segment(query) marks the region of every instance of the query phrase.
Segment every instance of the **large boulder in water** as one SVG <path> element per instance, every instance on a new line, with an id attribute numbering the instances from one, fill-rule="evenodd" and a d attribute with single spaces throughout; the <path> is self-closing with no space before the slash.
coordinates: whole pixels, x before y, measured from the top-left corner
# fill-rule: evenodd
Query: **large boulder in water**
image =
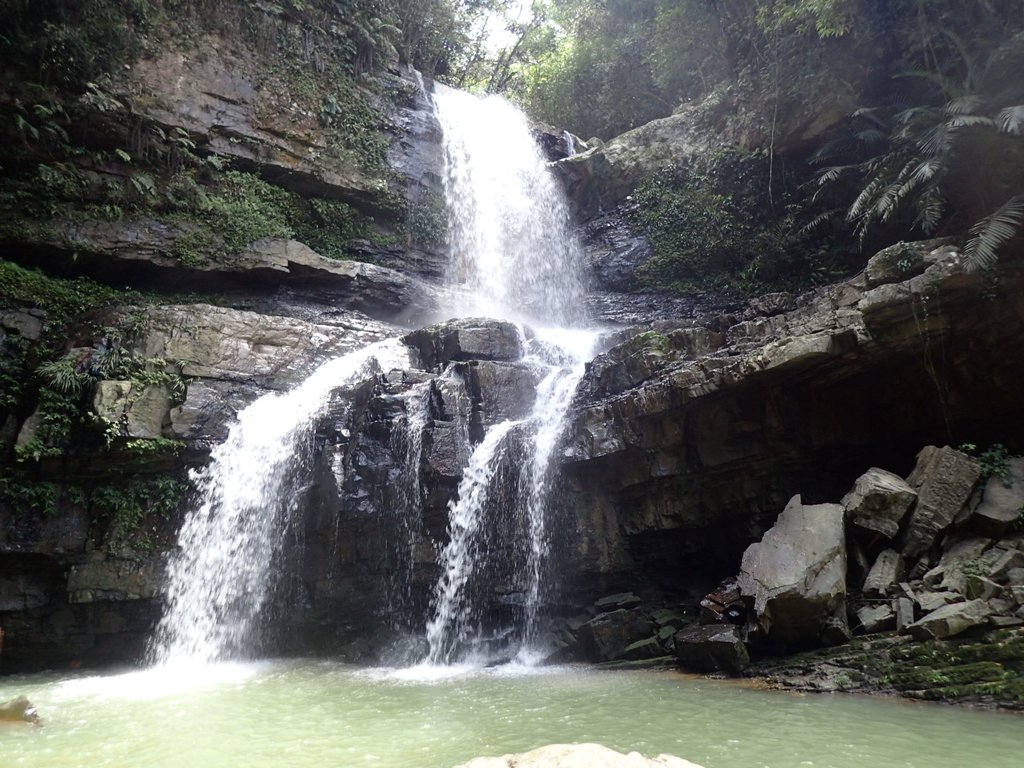
<path id="1" fill-rule="evenodd" d="M 734 675 L 740 674 L 750 663 L 749 655 L 741 636 L 740 627 L 730 624 L 692 624 L 680 630 L 674 637 L 674 644 L 677 657 L 683 667 L 703 672 L 714 672 L 719 671 Z"/>
<path id="2" fill-rule="evenodd" d="M 20 696 L 5 703 L 0 704 L 0 722 L 23 722 L 35 724 L 39 724 L 39 717 L 36 709 L 25 696 Z"/>
<path id="3" fill-rule="evenodd" d="M 843 507 L 837 504 L 804 505 L 799 494 L 791 499 L 773 527 L 764 536 L 761 542 L 751 545 L 743 555 L 739 583 L 743 595 L 753 601 L 758 623 L 773 644 L 789 649 L 842 642 L 849 637 L 846 609 L 846 583 L 847 561 Z"/>
<path id="4" fill-rule="evenodd" d="M 701 768 L 701 766 L 678 757 L 662 754 L 650 759 L 636 752 L 623 754 L 593 742 L 569 745 L 559 744 L 544 746 L 523 754 L 509 754 L 499 757 L 478 757 L 456 768 L 685 768 Z"/>

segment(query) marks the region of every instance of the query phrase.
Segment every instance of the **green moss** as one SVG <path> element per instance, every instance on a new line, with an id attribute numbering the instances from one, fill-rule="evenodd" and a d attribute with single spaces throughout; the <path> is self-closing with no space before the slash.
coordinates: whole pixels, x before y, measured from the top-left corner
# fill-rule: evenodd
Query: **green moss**
<path id="1" fill-rule="evenodd" d="M 407 218 L 407 227 L 411 240 L 416 244 L 426 246 L 433 246 L 440 245 L 446 242 L 448 238 L 448 210 L 443 197 L 435 193 L 430 193 L 420 203 L 410 205 Z"/>
<path id="2" fill-rule="evenodd" d="M 38 270 L 24 268 L 11 262 L 0 259 L 0 301 L 7 305 L 37 308 L 44 311 L 51 326 L 62 325 L 72 318 L 93 309 L 127 303 L 151 303 L 154 297 L 142 293 L 111 288 L 86 278 L 64 279 L 51 277 Z"/>
<path id="3" fill-rule="evenodd" d="M 103 543 L 110 549 L 119 550 L 129 546 L 136 550 L 148 551 L 154 543 L 142 524 L 148 520 L 169 520 L 189 496 L 190 484 L 177 474 L 164 474 L 133 479 L 129 481 L 98 484 L 74 483 L 60 483 L 36 478 L 24 473 L 17 473 L 0 479 L 0 501 L 19 517 L 33 516 L 54 517 L 64 508 L 71 507 L 87 511 L 91 529 L 101 531 Z"/>

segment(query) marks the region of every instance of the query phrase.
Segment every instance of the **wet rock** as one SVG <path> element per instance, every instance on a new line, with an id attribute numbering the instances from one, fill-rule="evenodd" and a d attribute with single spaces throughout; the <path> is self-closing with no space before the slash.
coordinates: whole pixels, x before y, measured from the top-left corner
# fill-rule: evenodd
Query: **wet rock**
<path id="1" fill-rule="evenodd" d="M 963 595 L 956 592 L 945 591 L 935 592 L 924 591 L 915 593 L 914 600 L 923 613 L 930 613 L 944 606 L 963 601 Z"/>
<path id="2" fill-rule="evenodd" d="M 947 528 L 967 501 L 980 475 L 980 467 L 977 462 L 966 455 L 947 446 L 942 448 L 927 446 L 918 456 L 918 464 L 907 480 L 908 484 L 917 490 L 918 496 L 916 504 L 908 522 L 903 544 L 902 553 L 909 558 L 916 557 L 931 547 L 939 533 Z"/>
<path id="3" fill-rule="evenodd" d="M 0 351 L 3 351 L 3 343 L 10 332 L 29 341 L 39 341 L 45 321 L 45 313 L 38 309 L 24 310 L 18 310 L 0 310 Z"/>
<path id="4" fill-rule="evenodd" d="M 1024 458 L 1009 459 L 1007 466 L 1007 477 L 992 476 L 985 482 L 982 500 L 969 519 L 970 526 L 982 535 L 995 538 L 1003 535 L 1021 519 L 1021 511 L 1024 506 Z"/>
<path id="5" fill-rule="evenodd" d="M 163 384 L 140 384 L 129 381 L 104 380 L 97 383 L 92 403 L 93 412 L 99 417 L 119 426 L 121 436 L 136 438 L 158 438 L 163 435 L 164 425 L 170 421 L 171 395 L 168 387 Z"/>
<path id="6" fill-rule="evenodd" d="M 986 574 L 989 578 L 1002 583 L 1024 583 L 1020 581 L 1021 577 L 1020 572 L 1024 571 L 1024 551 L 1015 548 L 997 553 L 987 567 Z"/>
<path id="7" fill-rule="evenodd" d="M 986 624 L 991 611 L 984 600 L 972 600 L 967 602 L 951 604 L 933 611 L 907 627 L 907 631 L 917 640 L 921 641 L 946 638 L 958 635 L 972 628 Z"/>
<path id="8" fill-rule="evenodd" d="M 771 530 L 765 534 L 760 543 L 751 545 L 744 554 L 738 581 L 744 597 L 752 598 L 759 625 L 773 643 L 789 648 L 839 643 L 849 637 L 846 615 L 846 552 L 843 508 L 836 504 L 804 505 L 799 495 L 791 499 Z"/>
<path id="9" fill-rule="evenodd" d="M 973 574 L 967 576 L 965 594 L 967 598 L 972 599 L 990 600 L 998 596 L 1002 593 L 1002 587 L 991 580 L 979 575 Z"/>
<path id="10" fill-rule="evenodd" d="M 889 603 L 875 605 L 866 606 L 856 610 L 856 615 L 861 627 L 865 633 L 871 634 L 896 628 L 896 613 Z"/>
<path id="11" fill-rule="evenodd" d="M 701 623 L 712 624 L 725 623 L 740 624 L 744 623 L 747 611 L 739 585 L 736 579 L 726 579 L 716 589 L 704 597 L 700 603 L 701 612 L 700 617 Z"/>
<path id="12" fill-rule="evenodd" d="M 896 630 L 901 633 L 915 621 L 914 601 L 908 597 L 900 597 L 893 601 L 893 605 L 896 621 Z"/>
<path id="13" fill-rule="evenodd" d="M 641 603 L 640 598 L 633 593 L 619 593 L 597 599 L 594 604 L 594 608 L 599 612 L 606 612 L 621 609 L 631 609 L 639 607 Z"/>
<path id="14" fill-rule="evenodd" d="M 626 648 L 638 641 L 646 640 L 653 635 L 654 624 L 638 609 L 627 610 L 620 609 L 607 613 L 600 614 L 581 626 L 577 634 L 580 646 L 587 658 L 592 661 L 609 661 L 622 658 Z"/>
<path id="15" fill-rule="evenodd" d="M 37 710 L 30 702 L 27 697 L 20 696 L 5 703 L 0 703 L 0 722 L 24 722 L 34 724 L 39 724 L 39 716 Z"/>
<path id="16" fill-rule="evenodd" d="M 464 318 L 449 321 L 414 332 L 404 337 L 405 343 L 418 352 L 422 369 L 438 369 L 453 361 L 483 360 L 494 361 L 514 361 L 522 358 L 522 346 L 518 328 L 510 322 L 480 318 Z"/>
<path id="17" fill-rule="evenodd" d="M 87 563 L 72 566 L 68 575 L 67 589 L 69 603 L 89 603 L 103 601 L 117 601 L 149 599 L 160 593 L 163 581 L 163 571 L 159 564 L 153 561 L 143 562 L 109 559 L 100 553 L 94 553 Z"/>
<path id="18" fill-rule="evenodd" d="M 887 549 L 881 552 L 873 565 L 866 578 L 862 590 L 865 597 L 874 598 L 880 598 L 889 596 L 893 593 L 904 574 L 904 562 L 899 553 L 893 550 Z"/>
<path id="19" fill-rule="evenodd" d="M 916 492 L 899 476 L 878 468 L 871 468 L 855 482 L 854 487 L 841 501 L 852 523 L 859 528 L 880 533 L 888 539 L 894 538 L 898 532 L 901 522 L 917 496 Z"/>
<path id="20" fill-rule="evenodd" d="M 970 572 L 983 569 L 987 559 L 995 559 L 995 553 L 986 553 L 991 543 L 990 540 L 970 537 L 956 541 L 943 552 L 938 564 L 924 575 L 923 581 L 926 586 L 935 589 L 965 594 L 966 580 Z"/>
<path id="21" fill-rule="evenodd" d="M 904 281 L 924 272 L 927 267 L 941 260 L 947 251 L 942 247 L 949 244 L 948 240 L 934 239 L 915 242 L 901 242 L 883 249 L 870 258 L 864 270 L 864 278 L 868 288 Z"/>
<path id="22" fill-rule="evenodd" d="M 621 207 L 588 222 L 583 228 L 582 237 L 588 264 L 595 288 L 614 291 L 629 291 L 636 287 L 636 270 L 651 257 L 652 249 L 649 241 L 641 234 L 634 232 Z"/>
<path id="23" fill-rule="evenodd" d="M 653 611 L 651 617 L 658 628 L 672 628 L 677 630 L 688 624 L 692 623 L 693 619 L 680 612 L 668 609 L 661 608 Z"/>
<path id="24" fill-rule="evenodd" d="M 682 666 L 699 671 L 710 672 L 719 671 L 734 675 L 740 674 L 750 663 L 749 655 L 741 635 L 741 629 L 733 625 L 707 624 L 691 624 L 675 634 L 674 641 L 676 654 Z"/>
<path id="25" fill-rule="evenodd" d="M 665 652 L 658 637 L 651 637 L 631 643 L 624 651 L 621 658 L 625 660 L 638 660 L 658 658 L 664 656 Z"/>
<path id="26" fill-rule="evenodd" d="M 456 768 L 702 768 L 700 766 L 680 758 L 664 754 L 649 759 L 635 752 L 623 754 L 597 744 L 584 743 L 569 745 L 549 745 L 518 755 L 510 754 L 499 757 L 480 757 L 463 764 Z"/>
<path id="27" fill-rule="evenodd" d="M 477 362 L 469 368 L 471 386 L 478 395 L 486 426 L 490 426 L 508 420 L 520 420 L 528 415 L 536 399 L 536 389 L 539 379 L 537 369 L 526 364 L 483 360 Z"/>

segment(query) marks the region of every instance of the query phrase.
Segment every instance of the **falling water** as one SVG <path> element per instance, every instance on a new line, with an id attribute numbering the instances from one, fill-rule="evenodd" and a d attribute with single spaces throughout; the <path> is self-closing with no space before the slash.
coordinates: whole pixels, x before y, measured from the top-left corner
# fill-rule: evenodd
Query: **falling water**
<path id="1" fill-rule="evenodd" d="M 405 417 L 391 428 L 389 446 L 396 463 L 389 474 L 388 486 L 382 490 L 385 498 L 384 508 L 390 520 L 391 553 L 394 559 L 390 569 L 388 589 L 389 599 L 381 608 L 396 629 L 413 619 L 412 572 L 416 545 L 420 532 L 420 518 L 418 514 L 422 508 L 422 489 L 420 475 L 423 451 L 423 434 L 428 422 L 430 388 L 428 383 L 412 386 L 403 396 Z"/>
<path id="2" fill-rule="evenodd" d="M 482 315 L 531 323 L 579 327 L 584 321 L 584 285 L 581 248 L 570 227 L 569 211 L 562 190 L 547 168 L 546 160 L 531 134 L 524 114 L 497 95 L 481 98 L 437 84 L 434 96 L 436 113 L 443 130 L 445 161 L 445 197 L 448 204 L 452 255 L 448 278 L 458 297 L 455 309 L 460 316 Z"/>
<path id="3" fill-rule="evenodd" d="M 449 541 L 442 554 L 443 571 L 440 578 L 434 617 L 427 623 L 427 638 L 429 646 L 428 662 L 435 664 L 451 663 L 460 643 L 466 639 L 471 608 L 466 597 L 466 587 L 476 567 L 474 546 L 482 520 L 482 511 L 488 499 L 504 439 L 518 422 L 506 421 L 491 428 L 472 455 L 459 486 L 457 497 L 449 506 Z"/>
<path id="4" fill-rule="evenodd" d="M 563 140 L 565 144 L 567 157 L 576 157 L 577 154 L 574 137 L 569 131 L 563 131 Z"/>
<path id="5" fill-rule="evenodd" d="M 497 96 L 480 98 L 439 86 L 435 93 L 435 108 L 444 132 L 446 201 L 449 208 L 453 255 L 448 279 L 460 314 L 480 314 L 529 324 L 538 330 L 538 343 L 528 345 L 547 353 L 527 357 L 542 373 L 533 410 L 523 424 L 526 453 L 513 503 L 525 520 L 525 541 L 520 542 L 525 618 L 520 659 L 530 661 L 540 606 L 544 601 L 552 456 L 563 431 L 566 414 L 594 341 L 594 334 L 578 329 L 585 322 L 581 247 L 572 233 L 566 201 L 529 129 L 525 115 Z M 436 590 L 434 615 L 427 627 L 430 663 L 448 663 L 457 657 L 469 631 L 468 618 L 473 613 L 468 585 L 481 564 L 482 542 L 489 534 L 481 524 L 506 438 L 515 425 L 507 422 L 492 427 L 471 457 L 455 501 L 449 506 L 449 541 L 441 557 L 442 572 Z"/>
<path id="6" fill-rule="evenodd" d="M 184 659 L 209 661 L 241 654 L 249 647 L 255 621 L 271 587 L 271 573 L 302 484 L 301 467 L 302 443 L 310 437 L 315 416 L 325 407 L 332 391 L 366 378 L 376 371 L 408 367 L 408 349 L 396 340 L 377 343 L 324 364 L 293 391 L 264 395 L 239 413 L 226 441 L 213 450 L 210 464 L 195 477 L 202 501 L 186 519 L 179 534 L 179 550 L 169 563 L 165 612 L 151 644 L 150 657 L 158 663 Z"/>

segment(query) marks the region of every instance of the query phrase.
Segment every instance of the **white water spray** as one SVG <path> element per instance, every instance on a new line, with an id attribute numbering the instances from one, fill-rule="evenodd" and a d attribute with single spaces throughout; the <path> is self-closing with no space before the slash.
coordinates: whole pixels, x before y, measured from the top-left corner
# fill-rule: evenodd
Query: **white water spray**
<path id="1" fill-rule="evenodd" d="M 445 172 L 445 197 L 448 204 L 452 255 L 448 278 L 456 296 L 456 316 L 480 315 L 544 325 L 578 326 L 585 320 L 582 250 L 570 227 L 570 216 L 563 192 L 547 168 L 547 162 L 531 134 L 525 115 L 499 96 L 478 97 L 437 84 L 434 95 L 436 114 L 444 132 Z"/>
<path id="2" fill-rule="evenodd" d="M 213 450 L 210 464 L 195 476 L 202 503 L 187 517 L 179 534 L 179 549 L 169 564 L 165 612 L 153 640 L 149 654 L 156 663 L 174 660 L 211 661 L 241 654 L 249 648 L 255 621 L 271 587 L 271 574 L 289 521 L 299 499 L 301 464 L 295 457 L 303 454 L 316 416 L 325 407 L 333 390 L 351 385 L 381 370 L 408 367 L 408 349 L 396 340 L 377 343 L 324 364 L 293 391 L 264 395 L 239 413 L 226 441 Z"/>
<path id="3" fill-rule="evenodd" d="M 546 585 L 552 460 L 572 398 L 592 348 L 595 334 L 579 330 L 541 330 L 544 326 L 579 327 L 585 322 L 581 248 L 572 232 L 566 201 L 529 129 L 526 116 L 499 97 L 480 98 L 439 86 L 434 93 L 435 109 L 444 131 L 446 200 L 449 208 L 453 255 L 449 278 L 460 314 L 480 314 L 538 326 L 538 343 L 526 344 L 548 353 L 527 358 L 542 371 L 534 408 L 523 424 L 526 457 L 508 515 L 522 515 L 526 539 L 518 544 L 525 613 L 520 660 L 530 661 Z M 456 500 L 450 507 L 449 542 L 441 556 L 442 573 L 436 589 L 434 615 L 427 627 L 430 663 L 450 663 L 458 658 L 468 633 L 467 618 L 473 614 L 468 587 L 491 535 L 482 525 L 488 491 L 502 456 L 502 443 L 512 428 L 506 423 L 492 427 L 471 458 Z"/>

